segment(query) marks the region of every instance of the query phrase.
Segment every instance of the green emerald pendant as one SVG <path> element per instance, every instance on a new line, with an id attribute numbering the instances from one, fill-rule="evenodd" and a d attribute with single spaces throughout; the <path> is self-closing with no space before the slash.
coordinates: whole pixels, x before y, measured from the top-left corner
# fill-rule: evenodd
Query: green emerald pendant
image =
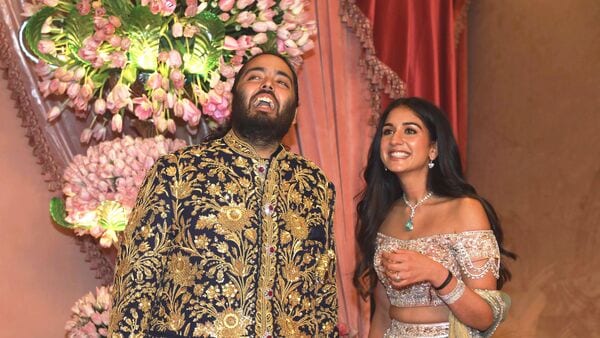
<path id="1" fill-rule="evenodd" d="M 412 219 L 409 218 L 405 225 L 405 229 L 408 231 L 412 231 L 413 229 L 413 224 Z"/>

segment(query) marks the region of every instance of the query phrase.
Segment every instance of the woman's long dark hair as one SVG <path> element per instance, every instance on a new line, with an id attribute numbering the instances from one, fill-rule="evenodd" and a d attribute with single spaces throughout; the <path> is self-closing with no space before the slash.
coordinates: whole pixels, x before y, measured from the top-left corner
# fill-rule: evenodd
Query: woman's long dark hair
<path id="1" fill-rule="evenodd" d="M 380 149 L 383 126 L 390 112 L 399 107 L 406 107 L 413 111 L 424 123 L 430 134 L 431 142 L 437 142 L 438 157 L 434 160 L 435 166 L 429 170 L 427 181 L 428 190 L 439 196 L 455 198 L 470 197 L 478 200 L 484 208 L 499 246 L 501 254 L 512 259 L 516 259 L 516 255 L 503 247 L 503 234 L 498 216 L 490 203 L 477 194 L 476 190 L 464 179 L 458 148 L 449 123 L 443 112 L 433 104 L 423 99 L 413 97 L 398 99 L 390 103 L 381 116 L 369 150 L 367 165 L 364 171 L 364 179 L 366 183 L 366 187 L 359 196 L 357 211 L 358 218 L 356 235 L 359 251 L 359 256 L 354 277 L 354 282 L 364 297 L 372 294 L 377 282 L 377 278 L 373 265 L 377 232 L 395 201 L 401 197 L 403 192 L 399 181 L 396 175 L 386 170 L 380 156 Z M 498 289 L 511 278 L 511 273 L 501 261 L 500 270 L 500 277 L 497 282 Z"/>

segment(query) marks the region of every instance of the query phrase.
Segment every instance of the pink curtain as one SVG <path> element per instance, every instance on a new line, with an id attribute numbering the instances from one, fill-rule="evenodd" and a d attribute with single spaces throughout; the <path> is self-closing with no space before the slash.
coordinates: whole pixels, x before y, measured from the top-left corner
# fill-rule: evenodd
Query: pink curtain
<path id="1" fill-rule="evenodd" d="M 360 310 L 364 305 L 352 283 L 356 253 L 354 232 L 355 226 L 355 203 L 354 198 L 362 188 L 360 174 L 364 166 L 372 129 L 368 127 L 371 116 L 369 87 L 359 66 L 360 44 L 355 35 L 340 21 L 340 4 L 336 1 L 313 1 L 311 8 L 318 25 L 318 35 L 314 52 L 307 56 L 299 73 L 300 105 L 295 130 L 289 134 L 287 139 L 293 149 L 317 163 L 334 183 L 337 191 L 335 219 L 335 229 L 338 263 L 339 318 L 341 322 L 347 325 L 354 332 L 365 332 L 369 321 L 365 311 Z"/>
<path id="2" fill-rule="evenodd" d="M 466 102 L 467 81 L 466 76 L 466 15 L 468 7 L 468 0 L 445 0 L 433 1 L 411 0 L 356 0 L 356 4 L 368 18 L 372 26 L 374 48 L 379 59 L 397 73 L 406 85 L 406 95 L 423 97 L 439 105 L 447 113 L 459 144 L 463 160 L 466 152 L 467 121 Z M 384 97 L 382 101 L 384 105 L 389 101 L 389 97 Z"/>

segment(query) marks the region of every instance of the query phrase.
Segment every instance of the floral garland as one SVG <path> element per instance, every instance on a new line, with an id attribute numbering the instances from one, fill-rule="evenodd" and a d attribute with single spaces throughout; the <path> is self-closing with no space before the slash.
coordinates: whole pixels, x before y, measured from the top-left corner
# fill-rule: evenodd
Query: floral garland
<path id="1" fill-rule="evenodd" d="M 160 135 L 153 138 L 133 138 L 129 136 L 99 143 L 98 145 L 89 147 L 85 156 L 81 155 L 76 156 L 65 171 L 63 177 L 64 181 L 63 192 L 66 197 L 64 204 L 62 199 L 54 198 L 51 203 L 51 214 L 56 223 L 73 229 L 78 236 L 88 234 L 100 239 L 100 246 L 109 247 L 118 240 L 117 233 L 124 230 L 131 212 L 134 206 L 138 191 L 148 170 L 159 157 L 176 150 L 186 145 L 183 140 L 171 140 Z"/>
<path id="2" fill-rule="evenodd" d="M 159 133 L 175 133 L 178 126 L 184 124 L 193 135 L 204 117 L 210 128 L 226 122 L 230 114 L 231 90 L 235 75 L 247 58 L 263 51 L 275 51 L 288 56 L 294 64 L 299 65 L 303 54 L 315 47 L 311 38 L 316 32 L 315 22 L 307 19 L 305 0 L 94 0 L 33 0 L 24 5 L 24 15 L 29 17 L 23 30 L 26 48 L 39 60 L 35 69 L 40 79 L 39 87 L 44 97 L 53 96 L 64 99 L 46 114 L 49 121 L 55 120 L 67 106 L 79 117 L 86 118 L 92 112 L 91 124 L 81 134 L 80 140 L 87 144 L 92 138 L 104 140 L 109 122 L 113 132 L 121 133 L 127 119 L 151 122 Z"/>

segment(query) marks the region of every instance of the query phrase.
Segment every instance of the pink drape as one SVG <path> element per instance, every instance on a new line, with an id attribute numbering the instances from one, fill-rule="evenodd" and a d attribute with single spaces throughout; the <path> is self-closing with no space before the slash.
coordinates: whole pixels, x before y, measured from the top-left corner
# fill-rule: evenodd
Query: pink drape
<path id="1" fill-rule="evenodd" d="M 466 44 L 465 23 L 468 0 L 445 0 L 433 1 L 411 0 L 356 0 L 356 4 L 368 18 L 371 23 L 373 31 L 373 41 L 377 57 L 399 75 L 406 85 L 406 95 L 423 97 L 439 105 L 447 113 L 461 149 L 463 160 L 466 152 L 467 119 L 466 112 Z M 383 104 L 389 102 L 389 98 L 384 97 Z"/>
<path id="2" fill-rule="evenodd" d="M 355 207 L 354 198 L 361 189 L 360 173 L 364 166 L 371 133 L 369 126 L 371 111 L 369 104 L 370 96 L 368 86 L 360 69 L 358 61 L 361 51 L 360 45 L 354 34 L 343 25 L 340 19 L 340 8 L 337 1 L 320 1 L 314 0 L 311 9 L 318 25 L 318 35 L 314 52 L 307 56 L 299 74 L 300 103 L 295 130 L 288 137 L 293 149 L 320 165 L 336 186 L 337 196 L 336 200 L 335 227 L 336 245 L 338 264 L 339 317 L 342 322 L 355 332 L 359 330 L 365 332 L 368 317 L 359 310 L 361 302 L 352 282 L 356 253 L 354 232 L 355 226 Z"/>

